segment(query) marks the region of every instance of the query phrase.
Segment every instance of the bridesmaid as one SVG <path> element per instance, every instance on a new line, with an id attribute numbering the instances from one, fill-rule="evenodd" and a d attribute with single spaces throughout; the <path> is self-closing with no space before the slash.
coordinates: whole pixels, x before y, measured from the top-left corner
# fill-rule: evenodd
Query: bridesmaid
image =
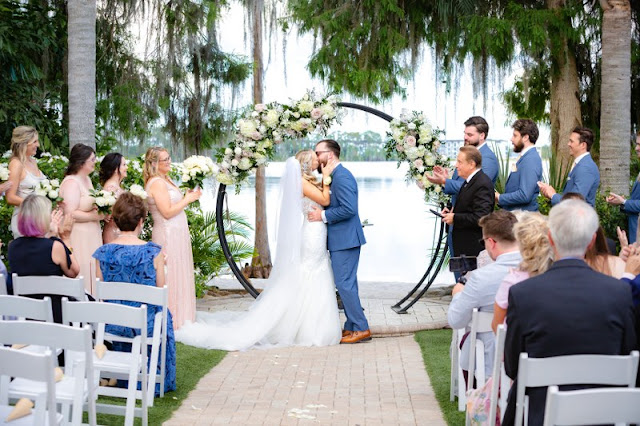
<path id="1" fill-rule="evenodd" d="M 185 321 L 195 321 L 195 286 L 192 249 L 187 219 L 184 209 L 191 203 L 199 199 L 201 195 L 201 190 L 189 190 L 184 196 L 175 183 L 171 181 L 168 174 L 171 169 L 171 159 L 168 152 L 163 147 L 152 147 L 146 152 L 143 176 L 148 197 L 149 208 L 154 222 L 152 233 L 152 241 L 161 246 L 166 256 L 167 273 L 166 282 L 169 289 L 169 308 L 173 315 L 174 330 L 180 328 Z"/>
<path id="2" fill-rule="evenodd" d="M 100 183 L 103 189 L 114 193 L 117 199 L 124 191 L 121 184 L 127 174 L 126 158 L 120 153 L 114 152 L 106 155 L 100 163 L 99 176 Z M 105 221 L 105 224 L 102 233 L 103 244 L 107 244 L 113 241 L 118 235 L 119 231 L 113 220 Z"/>
<path id="3" fill-rule="evenodd" d="M 68 167 L 61 185 L 60 194 L 64 201 L 64 215 L 72 215 L 74 222 L 70 238 L 72 248 L 80 267 L 80 273 L 83 277 L 86 291 L 93 295 L 96 273 L 96 265 L 91 255 L 102 245 L 102 233 L 100 225 L 100 221 L 104 219 L 104 215 L 98 212 L 94 204 L 94 199 L 89 192 L 94 189 L 89 175 L 95 170 L 96 157 L 94 149 L 84 144 L 76 144 L 71 150 Z"/>
<path id="4" fill-rule="evenodd" d="M 26 197 L 34 192 L 36 186 L 47 177 L 39 170 L 36 160 L 34 157 L 39 146 L 38 132 L 32 126 L 19 126 L 14 129 L 12 134 L 11 145 L 12 155 L 9 164 L 9 178 L 10 186 L 6 193 L 6 200 L 8 204 L 15 206 L 11 221 L 11 228 L 14 239 L 18 238 L 22 236 L 18 229 L 18 223 L 17 219 L 21 204 Z"/>

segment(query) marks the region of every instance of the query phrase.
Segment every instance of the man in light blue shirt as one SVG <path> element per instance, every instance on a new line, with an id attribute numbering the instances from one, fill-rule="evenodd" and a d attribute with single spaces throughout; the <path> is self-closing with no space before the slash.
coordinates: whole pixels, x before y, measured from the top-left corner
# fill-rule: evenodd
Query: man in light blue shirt
<path id="1" fill-rule="evenodd" d="M 457 329 L 467 327 L 471 321 L 473 309 L 478 307 L 479 311 L 493 312 L 495 296 L 502 281 L 511 268 L 516 268 L 522 260 L 513 231 L 513 227 L 517 221 L 513 213 L 505 210 L 498 210 L 480 219 L 486 251 L 495 262 L 471 272 L 466 277 L 466 284 L 458 283 L 454 286 L 452 293 L 453 297 L 448 309 L 448 322 L 451 327 Z M 478 339 L 484 342 L 485 360 L 485 377 L 491 376 L 494 356 L 494 336 L 492 332 L 478 333 Z M 469 348 L 469 342 L 465 340 L 462 349 L 460 361 L 464 369 L 468 364 Z"/>

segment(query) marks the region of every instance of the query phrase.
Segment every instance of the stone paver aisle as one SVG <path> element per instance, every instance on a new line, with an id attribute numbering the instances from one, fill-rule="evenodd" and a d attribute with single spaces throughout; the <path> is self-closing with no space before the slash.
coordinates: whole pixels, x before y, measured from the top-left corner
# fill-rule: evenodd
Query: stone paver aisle
<path id="1" fill-rule="evenodd" d="M 229 353 L 222 362 L 206 375 L 165 425 L 200 425 L 219 424 L 274 425 L 338 424 L 343 425 L 446 425 L 443 419 L 423 363 L 419 347 L 412 336 L 375 338 L 371 342 L 318 348 L 288 348 Z"/>

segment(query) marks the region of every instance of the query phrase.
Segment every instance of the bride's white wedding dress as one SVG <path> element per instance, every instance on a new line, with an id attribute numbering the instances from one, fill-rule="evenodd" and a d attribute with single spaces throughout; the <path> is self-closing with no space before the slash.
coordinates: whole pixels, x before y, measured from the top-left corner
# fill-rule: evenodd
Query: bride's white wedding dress
<path id="1" fill-rule="evenodd" d="M 300 166 L 296 159 L 289 159 L 281 187 L 282 200 L 277 234 L 276 259 L 272 273 L 263 291 L 246 312 L 197 312 L 196 323 L 187 323 L 175 332 L 176 340 L 194 346 L 213 349 L 242 350 L 254 347 L 309 346 L 324 346 L 338 344 L 341 338 L 341 328 L 336 301 L 333 276 L 326 244 L 327 238 L 326 224 L 319 222 L 308 222 L 306 213 L 318 204 L 307 198 L 302 198 L 300 179 Z"/>

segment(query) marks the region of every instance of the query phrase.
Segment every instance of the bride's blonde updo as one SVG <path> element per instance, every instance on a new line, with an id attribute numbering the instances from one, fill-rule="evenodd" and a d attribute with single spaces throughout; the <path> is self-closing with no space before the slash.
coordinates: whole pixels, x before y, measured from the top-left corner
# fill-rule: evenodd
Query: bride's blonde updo
<path id="1" fill-rule="evenodd" d="M 300 163 L 301 167 L 301 173 L 303 178 L 319 188 L 322 188 L 322 185 L 312 173 L 313 151 L 311 150 L 303 150 L 298 152 L 295 156 L 296 160 Z"/>

